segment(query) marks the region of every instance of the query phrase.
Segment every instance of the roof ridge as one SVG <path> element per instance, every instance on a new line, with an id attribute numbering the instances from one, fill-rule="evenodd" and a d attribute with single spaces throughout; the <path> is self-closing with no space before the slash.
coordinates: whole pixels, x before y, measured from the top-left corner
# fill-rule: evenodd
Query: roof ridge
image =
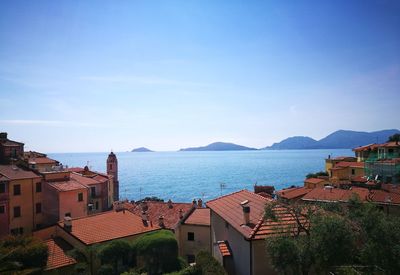
<path id="1" fill-rule="evenodd" d="M 261 217 L 255 226 L 252 230 L 248 237 L 250 239 L 254 237 L 254 236 L 257 232 L 263 223 L 264 221 L 264 217 Z"/>
<path id="2" fill-rule="evenodd" d="M 240 190 L 227 194 L 224 195 L 213 199 L 206 202 L 206 204 L 210 202 L 212 202 L 226 197 L 229 196 L 236 194 L 240 192 L 245 191 L 250 192 L 250 191 L 246 189 L 241 189 L 243 190 Z"/>

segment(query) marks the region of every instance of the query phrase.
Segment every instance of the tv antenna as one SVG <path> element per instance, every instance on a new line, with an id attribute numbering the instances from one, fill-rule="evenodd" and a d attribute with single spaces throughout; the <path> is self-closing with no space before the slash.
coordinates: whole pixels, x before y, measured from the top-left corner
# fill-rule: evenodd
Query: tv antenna
<path id="1" fill-rule="evenodd" d="M 222 191 L 225 187 L 226 189 L 226 184 L 222 182 L 220 184 L 220 194 L 222 197 Z"/>

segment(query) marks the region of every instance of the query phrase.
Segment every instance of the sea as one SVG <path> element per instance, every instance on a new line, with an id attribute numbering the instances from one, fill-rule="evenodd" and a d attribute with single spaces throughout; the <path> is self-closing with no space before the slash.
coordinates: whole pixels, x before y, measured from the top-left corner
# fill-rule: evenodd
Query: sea
<path id="1" fill-rule="evenodd" d="M 253 190 L 254 185 L 273 185 L 277 191 L 293 185 L 302 187 L 304 179 L 307 174 L 324 170 L 325 160 L 329 155 L 333 157 L 342 156 L 352 156 L 353 152 L 348 149 L 329 149 L 327 150 L 270 150 L 248 151 L 223 151 L 149 152 L 143 153 L 124 152 L 116 153 L 118 159 L 120 190 L 120 199 L 136 200 L 153 196 L 166 200 L 170 199 L 176 202 L 190 202 L 194 199 L 202 198 L 204 202 L 219 196 L 244 189 Z M 108 153 L 53 153 L 47 155 L 70 167 L 83 167 L 87 164 L 92 171 L 106 172 L 106 161 Z"/>

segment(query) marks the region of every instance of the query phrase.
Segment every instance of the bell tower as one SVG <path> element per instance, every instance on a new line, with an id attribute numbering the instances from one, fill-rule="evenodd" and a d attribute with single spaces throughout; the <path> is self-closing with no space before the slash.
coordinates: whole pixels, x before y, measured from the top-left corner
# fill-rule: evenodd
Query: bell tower
<path id="1" fill-rule="evenodd" d="M 112 152 L 108 155 L 107 162 L 107 175 L 112 175 L 113 177 L 113 183 L 114 188 L 113 193 L 114 197 L 114 201 L 118 201 L 119 199 L 119 190 L 118 171 L 118 163 L 116 155 L 111 151 Z"/>

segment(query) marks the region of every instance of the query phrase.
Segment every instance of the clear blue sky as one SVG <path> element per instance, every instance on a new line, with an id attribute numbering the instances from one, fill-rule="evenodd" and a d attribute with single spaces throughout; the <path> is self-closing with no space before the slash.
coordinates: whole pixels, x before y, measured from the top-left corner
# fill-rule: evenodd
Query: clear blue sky
<path id="1" fill-rule="evenodd" d="M 226 141 L 254 147 L 264 147 L 289 136 L 306 135 L 319 139 L 338 129 L 369 131 L 400 127 L 400 0 L 366 1 L 319 1 L 50 1 L 14 1 L 0 1 L 0 130 L 9 132 L 10 138 L 26 142 L 26 149 L 53 152 L 125 151 L 142 145 L 155 150 L 176 150 L 183 147 L 204 145 L 216 141 Z"/>

